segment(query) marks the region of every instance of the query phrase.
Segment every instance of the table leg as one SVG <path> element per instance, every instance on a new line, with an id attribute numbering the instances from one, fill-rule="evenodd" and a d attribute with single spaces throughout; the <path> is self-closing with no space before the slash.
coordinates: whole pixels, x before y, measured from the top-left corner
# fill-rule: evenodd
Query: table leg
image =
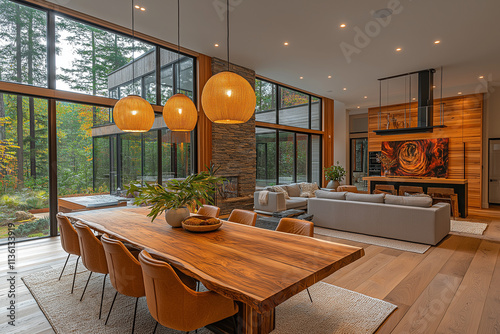
<path id="1" fill-rule="evenodd" d="M 245 334 L 266 334 L 271 332 L 275 327 L 275 310 L 273 309 L 270 311 L 262 314 L 257 312 L 257 311 L 248 305 L 243 303 L 238 302 L 239 309 L 238 318 L 238 323 L 239 329 L 238 333 Z"/>

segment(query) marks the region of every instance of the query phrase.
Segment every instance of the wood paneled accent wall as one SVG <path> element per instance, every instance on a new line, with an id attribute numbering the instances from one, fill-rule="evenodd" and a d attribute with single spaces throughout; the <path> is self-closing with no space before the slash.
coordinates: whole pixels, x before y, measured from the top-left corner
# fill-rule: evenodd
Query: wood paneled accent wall
<path id="1" fill-rule="evenodd" d="M 334 163 L 334 100 L 323 98 L 323 128 L 324 132 L 323 139 L 323 166 L 326 167 L 332 166 Z M 324 176 L 324 170 L 322 176 L 323 187 L 326 187 L 327 182 Z"/>
<path id="2" fill-rule="evenodd" d="M 197 151 L 198 149 L 197 161 L 198 171 L 203 171 L 207 169 L 206 166 L 209 166 L 212 159 L 212 123 L 205 114 L 201 102 L 201 94 L 206 83 L 212 75 L 211 65 L 212 61 L 211 57 L 203 55 L 198 55 L 197 62 L 198 65 L 197 70 L 198 81 L 197 98 L 197 106 L 199 114 L 197 128 Z"/>
<path id="3" fill-rule="evenodd" d="M 482 126 L 483 104 L 483 94 L 468 95 L 452 97 L 443 99 L 444 111 L 443 117 L 445 128 L 437 128 L 431 133 L 423 133 L 392 135 L 376 135 L 373 131 L 379 129 L 379 107 L 369 109 L 369 120 L 368 147 L 369 151 L 380 151 L 382 141 L 395 141 L 436 138 L 449 138 L 449 178 L 468 180 L 469 189 L 468 202 L 470 207 L 481 208 L 482 180 Z M 405 104 L 387 106 L 382 108 L 382 115 L 396 113 L 399 121 L 403 120 L 399 111 L 404 110 Z M 441 124 L 440 100 L 435 100 L 433 121 L 435 126 Z M 416 102 L 412 108 L 412 126 L 416 126 Z M 381 117 L 381 129 L 385 129 L 387 118 Z"/>

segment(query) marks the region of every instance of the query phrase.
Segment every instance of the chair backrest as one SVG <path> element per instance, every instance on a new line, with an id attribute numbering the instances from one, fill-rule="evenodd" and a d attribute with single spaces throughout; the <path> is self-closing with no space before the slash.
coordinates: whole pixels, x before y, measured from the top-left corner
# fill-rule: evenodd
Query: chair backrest
<path id="1" fill-rule="evenodd" d="M 393 195 L 397 195 L 397 192 L 394 186 L 395 185 L 377 184 L 375 186 L 375 191 L 378 191 L 378 193 L 382 192 L 384 193 L 388 193 Z"/>
<path id="2" fill-rule="evenodd" d="M 277 226 L 276 231 L 284 232 L 289 233 L 308 236 L 313 237 L 314 235 L 314 225 L 312 222 L 293 218 L 282 218 Z"/>
<path id="3" fill-rule="evenodd" d="M 70 254 L 80 256 L 80 249 L 78 236 L 77 232 L 67 217 L 57 213 L 57 220 L 59 227 L 61 244 L 64 251 Z"/>
<path id="4" fill-rule="evenodd" d="M 356 186 L 350 185 L 345 185 L 337 187 L 337 192 L 349 192 L 358 193 L 358 190 Z"/>
<path id="5" fill-rule="evenodd" d="M 427 190 L 427 194 L 431 195 L 435 194 L 450 195 L 455 194 L 454 189 L 452 188 L 445 188 L 429 187 Z"/>
<path id="6" fill-rule="evenodd" d="M 220 213 L 220 208 L 216 206 L 208 205 L 203 205 L 198 211 L 197 213 L 204 216 L 218 218 Z"/>
<path id="7" fill-rule="evenodd" d="M 77 222 L 75 225 L 75 228 L 78 234 L 82 262 L 87 269 L 93 272 L 105 274 L 109 273 L 108 269 L 104 249 L 101 242 L 94 234 L 89 227 L 81 223 Z"/>
<path id="8" fill-rule="evenodd" d="M 422 187 L 416 186 L 400 186 L 399 189 L 399 195 L 404 197 L 405 193 L 414 194 L 423 194 L 424 192 Z"/>
<path id="9" fill-rule="evenodd" d="M 255 226 L 257 218 L 257 213 L 256 213 L 252 211 L 237 209 L 233 209 L 228 219 L 228 221 L 252 226 Z"/>
<path id="10" fill-rule="evenodd" d="M 139 262 L 121 242 L 111 238 L 105 234 L 101 238 L 105 253 L 108 268 L 111 282 L 114 288 L 121 294 L 132 297 L 140 297 L 145 296 L 145 292 L 141 266 Z"/>

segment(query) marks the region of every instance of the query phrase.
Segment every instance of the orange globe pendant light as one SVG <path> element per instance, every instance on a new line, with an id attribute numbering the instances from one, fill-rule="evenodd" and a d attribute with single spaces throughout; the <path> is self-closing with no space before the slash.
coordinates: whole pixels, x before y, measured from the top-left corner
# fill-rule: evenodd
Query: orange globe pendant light
<path id="1" fill-rule="evenodd" d="M 168 128 L 172 131 L 192 131 L 196 126 L 198 115 L 196 107 L 190 98 L 183 94 L 178 93 L 168 99 L 163 109 L 163 118 Z M 180 43 L 180 0 L 178 0 L 178 45 L 177 62 L 179 65 Z"/>
<path id="2" fill-rule="evenodd" d="M 190 98 L 183 94 L 176 94 L 169 99 L 166 103 L 163 110 L 163 117 L 168 128 L 172 131 L 192 131 L 196 126 L 197 121 L 198 117 L 198 113 L 196 108 L 194 104 Z"/>
<path id="3" fill-rule="evenodd" d="M 207 82 L 202 92 L 201 101 L 206 116 L 214 123 L 233 124 L 245 123 L 251 118 L 255 110 L 256 102 L 256 96 L 252 87 L 249 82 L 239 75 L 229 71 L 230 64 L 229 59 L 229 0 L 226 1 L 227 7 L 227 54 L 228 70 L 217 74 L 211 77 Z"/>
<path id="4" fill-rule="evenodd" d="M 152 128 L 155 118 L 154 111 L 150 103 L 139 96 L 135 95 L 130 95 L 119 100 L 115 105 L 113 112 L 113 118 L 116 126 L 125 132 L 147 132 Z"/>
<path id="5" fill-rule="evenodd" d="M 245 123 L 251 118 L 255 110 L 256 104 L 256 96 L 253 89 L 247 80 L 235 73 L 227 71 L 224 71 L 213 76 L 208 80 L 202 93 L 202 106 L 207 117 L 214 123 L 233 124 Z"/>
<path id="6" fill-rule="evenodd" d="M 150 103 L 138 95 L 129 95 L 120 99 L 115 105 L 113 111 L 113 120 L 118 128 L 125 132 L 148 132 L 152 127 L 154 123 L 155 117 L 154 111 Z M 134 9 L 134 0 L 132 0 L 132 35 L 133 51 L 132 74 L 132 85 L 135 89 L 134 83 L 135 77 L 135 32 Z"/>

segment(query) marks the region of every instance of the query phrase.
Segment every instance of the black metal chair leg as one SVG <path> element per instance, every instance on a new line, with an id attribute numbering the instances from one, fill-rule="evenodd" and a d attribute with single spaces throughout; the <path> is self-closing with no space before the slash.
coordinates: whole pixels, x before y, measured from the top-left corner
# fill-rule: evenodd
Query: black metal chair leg
<path id="1" fill-rule="evenodd" d="M 73 294 L 74 289 L 75 281 L 77 270 L 78 264 L 80 257 L 81 256 L 78 256 L 75 267 L 73 281 L 72 285 L 71 294 Z"/>
<path id="2" fill-rule="evenodd" d="M 66 259 L 65 263 L 61 272 L 58 280 L 60 280 L 62 276 L 64 271 L 69 259 L 71 254 L 68 254 L 67 258 Z"/>
<path id="3" fill-rule="evenodd" d="M 309 296 L 311 303 L 313 302 L 311 295 L 308 288 L 307 287 L 307 292 Z"/>
<path id="4" fill-rule="evenodd" d="M 118 292 L 116 292 L 113 299 L 111 306 L 106 319 L 105 325 L 107 325 L 109 319 L 114 303 L 117 296 Z"/>
<path id="5" fill-rule="evenodd" d="M 156 330 L 158 326 L 158 322 L 156 322 L 156 324 L 154 328 L 153 334 L 157 333 L 156 332 Z"/>
<path id="6" fill-rule="evenodd" d="M 90 272 L 90 274 L 84 289 L 82 295 L 80 299 L 81 302 L 82 300 L 84 295 L 89 282 L 92 275 L 92 272 Z"/>
<path id="7" fill-rule="evenodd" d="M 105 274 L 104 277 L 102 289 L 101 300 L 100 306 L 99 319 L 101 319 L 102 311 L 103 300 L 105 285 L 107 274 Z"/>
<path id="8" fill-rule="evenodd" d="M 132 334 L 134 333 L 135 326 L 136 316 L 138 302 L 139 298 L 137 296 L 136 300 L 134 312 L 133 324 L 132 329 Z"/>

